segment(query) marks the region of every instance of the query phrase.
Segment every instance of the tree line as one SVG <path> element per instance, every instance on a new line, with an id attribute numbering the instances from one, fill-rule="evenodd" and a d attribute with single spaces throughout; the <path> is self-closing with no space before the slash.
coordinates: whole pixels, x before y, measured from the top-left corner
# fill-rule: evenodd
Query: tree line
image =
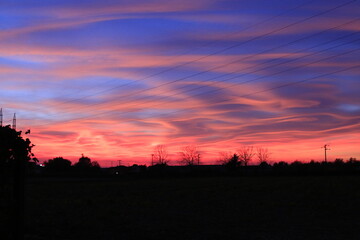
<path id="1" fill-rule="evenodd" d="M 101 172 L 104 173 L 98 162 L 92 161 L 89 157 L 82 155 L 74 165 L 70 160 L 60 157 L 56 157 L 48 160 L 43 163 L 43 167 L 39 168 L 38 161 L 32 152 L 34 146 L 28 138 L 23 139 L 21 131 L 17 131 L 9 126 L 0 126 L 0 175 L 3 177 L 10 172 L 16 175 L 23 174 L 27 165 L 32 169 L 41 169 L 41 172 L 47 174 L 70 173 L 97 174 Z M 333 162 L 316 162 L 304 163 L 297 161 L 290 163 L 282 161 L 271 164 L 269 162 L 271 154 L 267 148 L 248 146 L 242 146 L 233 152 L 220 152 L 216 166 L 215 171 L 240 172 L 249 171 L 250 167 L 255 167 L 260 172 L 271 172 L 275 173 L 286 172 L 305 172 L 336 171 L 349 172 L 360 171 L 360 162 L 354 158 L 350 158 L 347 162 L 342 159 L 337 159 Z M 170 159 L 170 155 L 166 145 L 156 145 L 151 156 L 151 164 L 148 168 L 146 165 L 141 166 L 135 165 L 129 168 L 126 172 L 130 172 L 134 169 L 139 172 L 150 171 L 157 169 L 169 167 Z M 176 163 L 185 166 L 201 166 L 202 154 L 198 147 L 193 145 L 189 145 L 181 148 L 177 155 Z M 249 165 L 256 161 L 258 164 Z M 121 166 L 123 170 L 127 167 Z M 31 132 L 27 131 L 25 135 Z"/>
<path id="2" fill-rule="evenodd" d="M 92 172 L 94 173 L 99 171 L 100 170 L 100 166 L 98 162 L 96 161 L 92 161 L 89 157 L 85 156 L 82 153 L 82 155 L 74 165 L 70 160 L 69 160 L 62 157 L 56 157 L 48 160 L 43 163 L 46 172 L 51 173 L 55 173 L 60 172 L 64 173 L 72 171 L 77 172 L 85 172 L 83 173 L 90 172 L 88 173 Z"/>
<path id="3" fill-rule="evenodd" d="M 261 147 L 255 148 L 252 146 L 240 146 L 234 153 L 225 151 L 219 153 L 218 164 L 227 165 L 236 167 L 239 166 L 248 166 L 248 164 L 256 158 L 260 163 L 264 163 L 270 160 L 270 153 L 268 149 Z M 189 166 L 196 165 L 200 165 L 202 156 L 201 152 L 197 146 L 189 145 L 181 148 L 180 152 L 178 152 L 178 157 L 177 164 Z M 151 156 L 152 160 L 150 165 L 168 165 L 170 162 L 170 155 L 167 149 L 166 145 L 156 145 Z"/>

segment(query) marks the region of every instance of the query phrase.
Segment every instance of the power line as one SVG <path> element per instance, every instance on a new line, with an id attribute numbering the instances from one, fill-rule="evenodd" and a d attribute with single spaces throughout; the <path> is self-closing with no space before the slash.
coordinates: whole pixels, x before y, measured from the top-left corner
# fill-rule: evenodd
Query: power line
<path id="1" fill-rule="evenodd" d="M 259 93 L 281 88 L 295 85 L 308 81 L 328 76 L 342 72 L 357 68 L 360 68 L 360 65 L 356 65 L 358 66 L 349 67 L 341 70 L 334 71 L 329 73 L 319 75 L 311 78 L 305 79 L 298 81 L 281 85 L 271 88 L 266 89 L 261 91 L 250 93 L 252 94 L 242 95 L 241 97 L 253 95 Z M 216 142 L 212 142 L 211 144 L 217 143 L 223 141 L 214 141 Z M 326 151 L 325 149 L 325 153 L 326 155 Z M 326 160 L 326 157 L 325 158 Z"/>
<path id="2" fill-rule="evenodd" d="M 252 55 L 247 56 L 225 64 L 215 67 L 217 69 L 228 66 L 232 64 L 237 63 L 241 61 L 247 60 L 264 53 L 270 52 L 277 49 L 293 44 L 300 41 L 314 37 L 332 30 L 337 29 L 350 24 L 357 22 L 360 18 L 356 18 L 341 24 L 334 27 L 329 28 L 320 32 L 315 33 L 289 42 L 263 51 Z M 354 32 L 338 38 L 324 42 L 308 48 L 303 49 L 287 55 L 288 57 L 292 54 L 297 53 L 301 51 L 306 51 L 317 47 L 323 45 L 354 35 L 359 33 L 358 32 Z M 223 82 L 237 78 L 251 73 L 255 73 L 272 67 L 286 63 L 285 62 L 248 73 L 246 73 L 217 82 Z M 215 80 L 215 79 L 236 73 L 237 71 L 232 72 L 223 74 L 207 80 L 208 81 Z M 102 102 L 100 103 L 91 104 L 85 107 L 88 108 L 95 106 L 108 104 Z M 193 76 L 190 76 L 174 80 L 173 82 L 187 79 Z M 149 89 L 143 90 L 146 91 L 151 90 L 168 84 L 168 83 Z M 189 90 L 192 91 L 206 87 L 207 86 L 202 86 Z M 318 54 L 317 52 L 313 54 L 309 54 L 305 56 L 301 57 L 302 58 L 313 55 Z M 147 98 L 149 97 L 147 96 L 134 100 L 136 101 Z M 261 64 L 269 63 L 275 60 L 273 59 L 265 62 Z M 188 87 L 184 86 L 177 89 L 177 90 Z M 329 48 L 327 49 L 320 52 L 323 52 L 333 48 Z M 170 96 L 174 96 L 180 94 L 178 93 Z M 129 94 L 125 96 L 130 96 L 135 94 Z M 286 62 L 295 61 L 294 60 L 290 60 Z M 216 83 L 209 85 L 211 86 L 216 84 Z M 253 67 L 249 67 L 244 70 L 251 68 Z M 210 69 L 205 72 L 211 71 Z M 169 97 L 168 95 L 163 98 Z M 125 103 L 130 102 L 126 101 Z M 301 59 L 299 58 L 295 60 Z"/>
<path id="3" fill-rule="evenodd" d="M 311 36 L 304 37 L 294 41 L 292 41 L 289 43 L 283 44 L 279 46 L 263 51 L 262 52 L 239 59 L 236 60 L 229 63 L 224 64 L 220 66 L 216 67 L 217 69 L 232 65 L 232 64 L 247 60 L 264 53 L 292 44 L 301 40 L 307 39 L 313 36 L 315 36 L 319 34 L 317 32 L 316 34 L 312 34 Z M 338 38 L 321 43 L 309 48 L 304 49 L 300 50 L 303 51 L 310 50 L 319 46 L 327 44 L 331 42 L 339 40 L 343 38 L 358 34 L 358 32 L 354 32 Z M 357 18 L 334 28 L 331 28 L 324 31 L 322 33 L 339 27 L 344 26 L 350 23 L 353 23 L 359 20 L 359 18 Z M 212 80 L 229 75 L 230 75 L 237 72 L 238 71 L 232 71 L 234 72 L 222 74 L 213 78 L 207 80 L 207 81 Z M 91 107 L 101 105 L 105 105 L 108 103 L 97 103 L 86 106 L 87 107 Z M 135 99 L 135 101 L 142 100 L 140 99 L 148 98 L 148 96 L 144 96 L 146 97 L 142 97 L 139 99 Z M 230 80 L 238 77 L 240 76 L 236 76 L 228 79 L 226 80 Z M 185 77 L 180 79 L 180 80 L 184 80 L 189 78 L 191 77 Z M 176 89 L 178 90 L 182 88 L 186 88 L 187 86 L 178 88 Z M 253 73 L 261 71 L 257 69 L 257 71 L 250 72 Z M 265 63 L 268 63 L 273 61 L 275 60 L 270 60 Z M 134 100 L 130 100 L 123 103 L 127 103 Z M 268 67 L 261 69 L 261 70 L 265 70 L 266 69 L 270 67 Z M 246 73 L 247 74 L 241 74 L 241 76 L 243 76 L 250 73 Z M 199 87 L 195 89 L 203 88 L 204 87 Z M 294 53 L 297 53 L 301 51 L 298 51 Z M 286 55 L 290 57 L 290 54 Z M 175 80 L 179 82 L 179 79 Z M 331 49 L 330 47 L 329 49 L 325 49 L 327 50 Z M 247 69 L 251 68 L 250 66 L 249 68 L 245 68 Z M 222 82 L 224 81 L 220 81 L 218 82 Z M 148 88 L 146 91 L 149 90 Z M 293 60 L 288 61 L 289 62 Z M 159 87 L 154 87 L 157 88 Z M 155 88 L 151 89 L 152 90 Z M 170 96 L 165 96 L 168 97 Z"/>
<path id="4" fill-rule="evenodd" d="M 329 50 L 355 42 L 360 40 L 360 39 L 356 39 L 349 42 L 344 43 L 334 46 L 328 48 L 323 50 L 305 55 L 296 59 L 291 59 L 287 61 L 259 69 L 250 73 L 254 73 L 258 72 L 281 65 L 301 59 L 324 52 L 328 51 Z M 333 56 L 322 59 L 309 63 L 299 66 L 288 69 L 268 75 L 258 77 L 254 79 L 239 83 L 235 83 L 232 85 L 230 87 L 255 81 L 262 79 L 266 77 L 273 76 L 281 73 L 290 71 L 299 68 L 323 61 L 329 59 L 336 57 L 339 55 Z M 249 73 L 245 73 L 238 76 L 229 78 L 222 81 L 223 82 L 225 81 L 234 79 L 249 74 Z M 321 43 L 311 47 L 300 50 L 299 51 L 309 50 L 325 43 Z M 212 93 L 223 89 L 225 88 L 221 88 L 221 89 L 203 93 L 201 93 L 194 96 Z M 177 93 L 169 96 L 165 96 L 164 98 L 175 96 L 181 94 L 185 94 L 183 93 L 188 92 L 190 91 L 185 91 L 181 93 Z M 210 86 L 208 85 L 204 86 L 201 86 L 194 89 L 189 90 L 192 91 L 205 87 Z M 140 106 L 145 104 L 141 103 L 143 104 L 135 104 L 131 106 L 133 107 Z M 124 111 L 119 114 L 129 113 L 134 111 Z M 356 34 L 357 33 L 353 33 L 346 35 L 345 37 Z M 339 40 L 345 36 L 339 38 L 335 39 L 335 40 Z M 327 43 L 334 41 L 334 40 L 331 40 L 326 42 Z M 161 104 L 156 104 L 152 106 L 156 106 Z M 116 111 L 118 110 L 111 110 L 113 111 L 109 111 L 109 112 Z M 274 60 L 270 60 L 266 62 L 270 62 Z M 102 113 L 98 114 L 101 115 Z"/>
<path id="5" fill-rule="evenodd" d="M 273 34 L 281 31 L 290 27 L 292 27 L 309 20 L 336 10 L 340 8 L 349 5 L 357 0 L 352 0 L 345 3 L 336 6 L 329 9 L 294 22 L 279 28 L 249 39 L 214 52 L 205 56 L 203 56 L 195 60 L 186 63 L 181 66 L 184 66 L 196 62 L 215 55 L 229 50 L 251 42 Z M 164 86 L 192 77 L 194 77 L 217 69 L 221 67 L 216 67 L 210 69 L 193 74 L 184 78 L 177 79 L 169 82 L 164 83 L 154 87 L 138 91 L 121 97 L 124 98 L 135 95 Z M 63 102 L 58 105 L 74 102 L 90 97 L 94 96 L 120 88 L 126 86 L 131 83 L 113 87 L 112 87 L 102 91 L 98 92 L 95 94 L 91 94 L 75 99 Z M 149 78 L 148 76 L 144 78 Z"/>
<path id="6" fill-rule="evenodd" d="M 294 82 L 290 83 L 283 84 L 278 86 L 255 92 L 248 94 L 237 96 L 235 97 L 246 97 L 265 92 L 274 90 L 276 89 L 294 85 L 298 84 L 315 79 L 342 72 L 358 67 L 360 66 L 354 66 L 352 67 L 351 67 L 329 73 L 324 74 L 311 78 Z M 344 53 L 338 54 L 337 54 L 333 56 L 318 60 L 314 62 L 310 63 L 290 69 L 281 72 L 281 73 L 296 69 L 326 60 L 333 58 L 334 58 L 360 50 L 359 48 L 357 49 L 351 50 Z M 163 114 L 157 115 L 158 116 L 164 116 L 180 112 L 187 111 L 201 107 L 202 106 L 197 106 L 189 108 L 183 109 L 182 109 Z M 105 113 L 97 113 L 99 114 L 94 114 L 90 116 L 85 117 L 81 117 L 65 121 L 59 121 L 62 122 L 72 122 L 77 120 L 86 119 L 88 118 L 105 114 Z M 224 88 L 220 89 L 216 89 L 205 93 L 197 94 L 200 95 L 207 94 L 219 91 L 223 89 Z M 233 99 L 227 99 L 222 101 L 218 101 L 217 104 L 230 101 Z M 44 126 L 49 125 L 55 123 L 53 122 L 51 123 L 44 124 L 38 125 L 33 125 L 36 126 Z M 228 88 L 238 85 L 237 83 L 227 87 Z M 274 74 L 269 75 L 271 76 L 275 75 L 280 73 L 280 72 L 278 72 Z M 110 111 L 106 113 L 112 112 L 114 112 L 114 110 Z M 124 122 L 129 122 L 133 120 L 128 120 L 130 121 L 126 121 Z M 58 123 L 60 122 L 55 122 Z"/>
<path id="7" fill-rule="evenodd" d="M 328 73 L 323 74 L 313 77 L 306 79 L 301 80 L 289 83 L 283 84 L 270 88 L 269 88 L 262 90 L 238 96 L 236 96 L 242 98 L 252 96 L 257 94 L 271 91 L 282 88 L 286 87 L 293 86 L 306 82 L 317 79 L 333 75 L 339 73 L 354 69 L 356 69 L 360 68 L 360 65 L 356 65 L 356 66 L 349 67 L 344 69 L 335 71 Z M 221 103 L 229 101 L 230 100 L 224 100 L 217 103 Z M 214 141 L 216 142 L 212 142 L 212 144 L 220 142 L 223 142 L 221 141 Z M 183 110 L 178 110 L 177 112 L 183 111 L 189 109 L 185 109 Z M 357 49 L 358 52 L 360 49 Z M 196 108 L 191 108 L 194 109 Z"/>
<path id="8" fill-rule="evenodd" d="M 255 73 L 281 65 L 292 62 L 314 55 L 342 46 L 359 41 L 360 39 L 356 39 L 349 42 L 343 43 L 336 46 L 333 46 L 323 50 L 305 55 L 296 59 L 291 59 L 284 62 L 262 68 L 251 72 L 243 73 L 237 76 L 235 76 L 203 86 L 199 86 L 189 90 L 174 94 L 165 96 L 157 99 L 158 100 L 164 99 L 189 92 L 211 86 L 231 80 L 244 76 Z M 319 46 L 347 37 L 354 35 L 359 33 L 352 33 L 345 36 L 340 37 L 334 40 L 327 41 L 308 48 L 302 49 L 293 53 L 288 54 L 287 56 L 290 56 L 291 54 L 298 53 L 298 52 L 310 50 Z M 243 84 L 251 82 L 267 77 L 266 74 L 265 76 L 257 78 L 240 83 L 238 84 Z M 225 76 L 229 75 L 232 73 L 227 73 L 222 75 L 206 80 L 209 81 Z M 134 104 L 129 107 L 136 107 L 144 105 L 144 101 L 140 104 Z M 261 64 L 257 65 L 257 67 L 266 63 L 269 63 L 276 60 L 272 59 Z M 139 99 L 135 99 L 135 101 L 148 98 L 148 96 L 145 96 Z M 188 87 L 186 85 L 185 87 L 181 87 L 176 89 L 177 91 L 180 89 Z M 255 67 L 249 67 L 244 69 L 243 70 L 254 68 Z M 145 103 L 152 102 L 152 100 L 150 100 L 145 102 Z M 127 103 L 133 101 L 132 99 L 131 101 L 124 102 Z M 91 106 L 89 107 L 91 107 L 95 105 L 95 104 Z"/>
<path id="9" fill-rule="evenodd" d="M 263 90 L 239 96 L 236 97 L 246 97 L 251 96 L 256 94 L 265 92 L 281 88 L 298 84 L 311 80 L 322 77 L 330 75 L 341 72 L 359 67 L 360 67 L 358 64 L 357 66 L 355 66 L 347 68 L 344 70 L 335 71 L 329 74 L 325 74 L 317 76 L 317 77 L 304 80 L 297 81 L 292 83 L 289 83 L 277 86 L 277 87 L 270 88 Z M 359 51 L 360 49 L 354 49 L 356 50 L 352 50 L 345 53 L 340 54 L 327 58 L 325 58 L 328 59 L 336 57 L 357 51 Z M 171 113 L 177 112 L 190 110 L 189 109 L 188 107 L 187 109 L 178 110 Z M 222 101 L 216 103 L 221 103 L 229 101 L 230 100 L 226 100 Z M 316 63 L 326 59 L 324 59 L 322 59 L 322 60 L 311 63 Z M 215 89 L 217 90 L 210 91 L 213 92 L 219 91 L 220 90 Z M 195 109 L 199 107 L 197 107 L 196 107 L 189 108 L 191 109 Z M 228 86 L 227 88 L 231 87 L 233 86 Z M 209 94 L 209 92 L 206 92 L 206 94 Z M 306 64 L 306 65 L 310 65 L 310 64 Z M 201 95 L 203 94 L 205 93 L 201 93 Z M 234 86 L 235 85 L 237 84 L 232 85 Z M 284 72 L 286 71 L 281 71 Z"/>
<path id="10" fill-rule="evenodd" d="M 309 4 L 315 2 L 312 0 L 308 1 L 305 1 L 305 2 L 290 9 L 280 13 L 274 16 L 272 16 L 256 23 L 250 25 L 240 30 L 230 34 L 226 34 L 225 37 L 234 35 L 245 31 L 252 28 L 263 24 L 279 17 L 293 11 L 303 7 Z M 144 77 L 133 81 L 134 82 L 123 84 L 115 87 L 118 88 L 125 87 L 134 83 L 142 81 L 162 74 L 179 68 L 199 61 L 206 57 L 212 56 L 218 54 L 216 53 L 211 53 L 211 54 L 180 64 L 155 73 Z M 194 49 L 191 49 L 192 50 L 185 51 L 179 55 L 173 56 L 172 56 L 168 59 L 170 60 L 174 59 L 180 56 L 184 56 L 189 53 L 191 53 Z M 213 40 L 213 41 L 203 44 L 195 49 L 200 48 L 201 48 L 212 45 L 213 44 L 220 41 L 221 40 Z M 81 98 L 74 99 L 69 101 L 80 100 L 89 97 L 93 96 L 91 95 L 87 96 L 85 96 Z M 114 80 L 110 80 L 97 86 L 102 86 L 109 83 L 113 81 Z M 60 97 L 70 96 L 73 94 L 64 94 L 66 95 L 57 96 Z M 53 105 L 54 106 L 68 103 L 66 102 L 68 101 L 65 102 Z M 112 89 L 110 90 L 105 90 L 106 92 L 109 91 L 114 90 Z M 104 92 L 99 92 L 96 94 L 100 94 Z M 157 65 L 152 65 L 155 66 Z"/>

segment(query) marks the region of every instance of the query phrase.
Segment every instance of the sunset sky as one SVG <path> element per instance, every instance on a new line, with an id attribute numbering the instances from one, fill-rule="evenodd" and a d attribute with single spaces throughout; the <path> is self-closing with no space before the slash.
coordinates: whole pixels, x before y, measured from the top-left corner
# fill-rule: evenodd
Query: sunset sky
<path id="1" fill-rule="evenodd" d="M 31 129 L 30 138 L 35 145 L 34 151 L 40 162 L 60 155 L 75 162 L 83 154 L 105 166 L 120 159 L 123 164 L 149 164 L 152 151 L 157 144 L 165 144 L 171 154 L 170 164 L 178 164 L 180 148 L 187 145 L 196 145 L 201 152 L 204 165 L 217 162 L 220 152 L 227 151 L 234 152 L 243 145 L 269 148 L 272 161 L 323 160 L 323 144 L 330 144 L 329 159 L 360 157 L 360 1 L 331 0 L 327 1 L 273 0 L 135 0 L 59 0 L 13 0 L 0 2 L 0 106 L 3 110 L 5 124 L 10 124 L 16 111 L 18 130 Z"/>

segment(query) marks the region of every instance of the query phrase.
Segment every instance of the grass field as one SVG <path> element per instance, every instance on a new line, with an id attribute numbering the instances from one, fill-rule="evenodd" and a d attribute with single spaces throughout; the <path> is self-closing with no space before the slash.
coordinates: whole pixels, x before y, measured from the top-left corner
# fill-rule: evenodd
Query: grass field
<path id="1" fill-rule="evenodd" d="M 27 205 L 26 209 L 27 239 L 172 239 L 303 239 L 360 239 L 360 177 L 352 176 L 328 176 L 326 177 L 240 177 L 164 179 L 115 180 L 114 179 L 84 180 L 37 179 L 29 182 L 27 188 Z"/>

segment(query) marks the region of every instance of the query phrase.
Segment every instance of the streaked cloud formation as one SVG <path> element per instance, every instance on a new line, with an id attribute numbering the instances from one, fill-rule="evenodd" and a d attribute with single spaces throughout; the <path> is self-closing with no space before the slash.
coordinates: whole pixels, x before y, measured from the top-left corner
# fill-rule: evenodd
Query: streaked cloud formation
<path id="1" fill-rule="evenodd" d="M 359 1 L 328 1 L 272 1 L 258 0 L 252 1 L 218 0 L 182 1 L 177 0 L 129 1 L 40 1 L 31 0 L 1 2 L 0 45 L 0 72 L 1 78 L 0 103 L 9 124 L 13 112 L 17 112 L 19 129 L 32 129 L 31 138 L 36 145 L 35 153 L 42 160 L 57 156 L 67 157 L 74 161 L 83 153 L 106 166 L 109 162 L 121 159 L 125 164 L 140 163 L 148 164 L 152 150 L 158 144 L 166 144 L 173 154 L 171 163 L 177 163 L 177 152 L 185 145 L 196 144 L 203 153 L 203 163 L 214 163 L 220 151 L 234 151 L 242 145 L 266 146 L 271 151 L 273 160 L 322 160 L 321 145 L 331 144 L 331 158 L 360 157 L 360 67 L 360 36 Z"/>

